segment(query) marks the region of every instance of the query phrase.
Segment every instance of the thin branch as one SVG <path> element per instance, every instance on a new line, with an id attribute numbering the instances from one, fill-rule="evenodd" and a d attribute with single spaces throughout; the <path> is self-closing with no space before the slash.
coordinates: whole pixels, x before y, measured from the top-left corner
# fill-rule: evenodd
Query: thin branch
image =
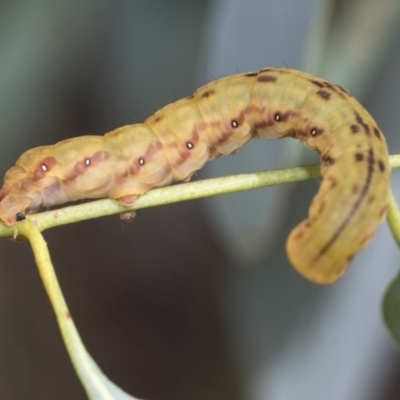
<path id="1" fill-rule="evenodd" d="M 38 269 L 42 280 L 57 318 L 58 323 L 65 345 L 78 376 L 88 395 L 89 399 L 104 400 L 135 400 L 135 398 L 125 393 L 106 378 L 99 368 L 87 352 L 80 338 L 57 280 L 48 249 L 47 244 L 42 235 L 36 227 L 31 221 L 26 221 L 20 226 L 19 230 L 22 235 L 29 239 Z"/>
<path id="2" fill-rule="evenodd" d="M 120 213 L 128 211 L 168 204 L 189 200 L 259 188 L 293 182 L 315 179 L 321 177 L 319 165 L 306 166 L 255 173 L 230 176 L 175 185 L 154 189 L 140 196 L 131 207 L 123 207 L 116 200 L 106 199 L 94 201 L 83 204 L 65 207 L 60 209 L 34 214 L 27 217 L 37 226 L 40 231 L 51 228 L 81 221 Z M 15 235 L 15 229 L 6 227 L 0 223 L 0 237 L 9 237 Z M 389 161 L 392 168 L 400 168 L 400 155 L 390 156 Z M 18 229 L 21 223 L 17 223 Z"/>
<path id="3" fill-rule="evenodd" d="M 392 233 L 399 247 L 400 247 L 400 211 L 398 205 L 392 192 L 391 190 L 387 216 L 387 220 Z"/>

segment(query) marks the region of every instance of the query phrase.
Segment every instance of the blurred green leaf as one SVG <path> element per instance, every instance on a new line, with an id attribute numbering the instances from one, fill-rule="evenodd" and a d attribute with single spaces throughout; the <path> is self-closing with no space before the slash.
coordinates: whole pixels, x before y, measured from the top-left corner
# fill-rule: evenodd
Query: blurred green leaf
<path id="1" fill-rule="evenodd" d="M 400 272 L 391 283 L 388 288 L 384 297 L 383 304 L 383 312 L 384 320 L 389 331 L 397 346 L 400 348 Z"/>

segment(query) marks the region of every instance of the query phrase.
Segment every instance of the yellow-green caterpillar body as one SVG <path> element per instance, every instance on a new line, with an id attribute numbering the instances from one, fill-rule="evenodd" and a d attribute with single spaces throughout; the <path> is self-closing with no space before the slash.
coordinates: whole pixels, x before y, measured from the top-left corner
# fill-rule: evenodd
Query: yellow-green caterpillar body
<path id="1" fill-rule="evenodd" d="M 36 210 L 41 206 L 49 206 L 79 199 L 108 197 L 119 200 L 122 205 L 131 205 L 139 195 L 153 188 L 166 185 L 175 180 L 187 180 L 208 161 L 222 154 L 230 154 L 253 138 L 297 138 L 321 155 L 323 181 L 319 191 L 312 202 L 308 218 L 293 230 L 288 239 L 287 246 L 288 257 L 295 268 L 308 279 L 323 284 L 333 283 L 343 274 L 354 255 L 369 243 L 387 211 L 390 182 L 390 171 L 387 148 L 384 136 L 371 116 L 356 100 L 341 87 L 300 71 L 276 68 L 267 68 L 257 72 L 240 74 L 214 81 L 199 89 L 191 96 L 166 106 L 142 123 L 125 126 L 101 136 L 85 136 L 66 140 L 53 145 L 34 148 L 24 153 L 6 174 L 0 194 L 0 218 L 8 227 L 25 218 L 26 211 Z"/>

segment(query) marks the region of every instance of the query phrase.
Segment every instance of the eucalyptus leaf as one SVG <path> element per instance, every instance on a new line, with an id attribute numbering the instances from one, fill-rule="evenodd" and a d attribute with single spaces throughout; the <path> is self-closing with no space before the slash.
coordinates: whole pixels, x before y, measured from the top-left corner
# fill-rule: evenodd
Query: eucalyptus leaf
<path id="1" fill-rule="evenodd" d="M 400 272 L 398 274 L 389 286 L 385 294 L 383 302 L 383 312 L 384 320 L 389 331 L 397 346 L 400 348 Z"/>

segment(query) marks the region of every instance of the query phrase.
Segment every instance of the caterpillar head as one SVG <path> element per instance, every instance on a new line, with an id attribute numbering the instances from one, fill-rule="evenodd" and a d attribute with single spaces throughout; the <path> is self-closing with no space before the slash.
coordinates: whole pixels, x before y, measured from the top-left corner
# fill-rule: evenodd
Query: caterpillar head
<path id="1" fill-rule="evenodd" d="M 12 193 L 10 195 L 6 195 L 5 197 L 1 199 L 0 206 L 0 218 L 7 226 L 11 227 L 17 222 L 25 219 L 25 209 L 30 205 L 31 201 L 28 197 Z"/>
<path id="2" fill-rule="evenodd" d="M 35 211 L 42 205 L 50 205 L 56 203 L 60 197 L 63 201 L 65 196 L 60 189 L 60 186 L 53 171 L 55 163 L 54 158 L 49 156 L 50 150 L 45 147 L 39 147 L 28 151 L 21 156 L 14 167 L 7 171 L 4 180 L 4 184 L 0 191 L 0 219 L 8 226 L 12 226 L 18 221 L 23 220 L 27 211 Z"/>
<path id="3" fill-rule="evenodd" d="M 39 206 L 41 202 L 41 198 L 40 193 L 29 188 L 29 179 L 27 179 L 27 172 L 22 168 L 17 166 L 10 169 L 6 174 L 3 187 L 0 192 L 0 218 L 7 226 L 11 227 L 17 222 L 24 219 L 25 215 L 27 209 L 33 209 Z"/>

